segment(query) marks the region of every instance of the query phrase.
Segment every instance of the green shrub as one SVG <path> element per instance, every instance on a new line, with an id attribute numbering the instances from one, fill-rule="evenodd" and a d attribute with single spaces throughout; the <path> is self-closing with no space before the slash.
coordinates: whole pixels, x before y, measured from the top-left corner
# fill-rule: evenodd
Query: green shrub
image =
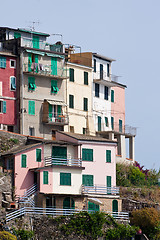
<path id="1" fill-rule="evenodd" d="M 136 234 L 137 228 L 133 226 L 120 224 L 119 225 L 118 223 L 116 228 L 111 228 L 107 230 L 106 235 L 106 240 L 121 240 L 125 239 L 123 240 L 130 238 L 128 237 L 132 237 Z"/>
<path id="2" fill-rule="evenodd" d="M 32 231 L 21 229 L 16 230 L 15 228 L 15 232 L 18 237 L 22 240 L 27 240 L 31 239 L 34 235 L 34 232 Z"/>
<path id="3" fill-rule="evenodd" d="M 16 236 L 15 236 L 10 233 L 6 231 L 0 231 L 0 240 L 17 240 Z"/>

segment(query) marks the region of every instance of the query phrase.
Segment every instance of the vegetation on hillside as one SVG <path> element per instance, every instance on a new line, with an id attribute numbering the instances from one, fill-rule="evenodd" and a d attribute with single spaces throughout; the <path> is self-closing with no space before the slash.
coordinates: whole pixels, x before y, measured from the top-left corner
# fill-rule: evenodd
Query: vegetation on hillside
<path id="1" fill-rule="evenodd" d="M 0 231 L 0 240 L 16 240 L 17 238 L 17 237 L 6 231 Z"/>

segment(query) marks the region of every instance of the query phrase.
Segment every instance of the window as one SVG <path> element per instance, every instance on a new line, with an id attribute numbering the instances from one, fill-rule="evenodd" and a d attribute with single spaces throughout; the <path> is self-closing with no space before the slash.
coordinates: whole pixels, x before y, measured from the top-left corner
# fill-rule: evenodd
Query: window
<path id="1" fill-rule="evenodd" d="M 84 84 L 87 85 L 88 85 L 88 72 L 84 72 Z"/>
<path id="2" fill-rule="evenodd" d="M 95 97 L 99 97 L 99 84 L 95 83 Z"/>
<path id="3" fill-rule="evenodd" d="M 107 64 L 107 76 L 108 78 L 110 74 L 109 65 L 110 64 Z"/>
<path id="4" fill-rule="evenodd" d="M 27 155 L 26 154 L 22 154 L 21 157 L 21 168 L 26 168 L 27 164 Z"/>
<path id="5" fill-rule="evenodd" d="M 31 91 L 35 91 L 36 86 L 35 83 L 35 77 L 28 77 L 28 90 Z"/>
<path id="6" fill-rule="evenodd" d="M 85 186 L 93 186 L 93 180 L 94 176 L 92 175 L 82 175 L 82 184 Z"/>
<path id="7" fill-rule="evenodd" d="M 94 72 L 96 72 L 96 59 L 94 59 Z"/>
<path id="8" fill-rule="evenodd" d="M 35 48 L 39 49 L 39 36 L 33 36 L 33 41 L 32 39 L 33 43 L 33 48 Z"/>
<path id="9" fill-rule="evenodd" d="M 66 185 L 71 186 L 71 173 L 60 173 L 60 185 Z"/>
<path id="10" fill-rule="evenodd" d="M 11 91 L 15 91 L 16 89 L 16 77 L 12 76 L 11 78 L 10 76 L 10 89 Z"/>
<path id="11" fill-rule="evenodd" d="M 41 149 L 36 149 L 36 160 L 37 162 L 41 162 Z"/>
<path id="12" fill-rule="evenodd" d="M 0 68 L 6 68 L 6 57 L 0 57 Z"/>
<path id="13" fill-rule="evenodd" d="M 122 120 L 119 119 L 119 132 L 122 132 Z"/>
<path id="14" fill-rule="evenodd" d="M 104 86 L 104 99 L 107 100 L 108 100 L 108 87 L 106 86 Z"/>
<path id="15" fill-rule="evenodd" d="M 103 79 L 103 64 L 100 64 L 100 79 Z"/>
<path id="16" fill-rule="evenodd" d="M 74 133 L 74 126 L 70 126 L 70 132 Z"/>
<path id="17" fill-rule="evenodd" d="M 6 101 L 0 101 L 0 113 L 6 113 Z"/>
<path id="18" fill-rule="evenodd" d="M 111 176 L 107 176 L 107 187 L 111 187 Z"/>
<path id="19" fill-rule="evenodd" d="M 12 60 L 11 58 L 10 63 L 10 68 L 16 68 L 16 60 Z"/>
<path id="20" fill-rule="evenodd" d="M 57 80 L 51 80 L 51 93 L 57 94 L 59 90 L 57 86 Z"/>
<path id="21" fill-rule="evenodd" d="M 35 115 L 35 101 L 29 101 L 28 104 L 28 111 L 29 115 Z"/>
<path id="22" fill-rule="evenodd" d="M 82 131 L 84 135 L 87 134 L 87 128 L 83 128 L 83 130 Z"/>
<path id="23" fill-rule="evenodd" d="M 51 60 L 51 71 L 52 75 L 57 75 L 57 58 L 56 57 L 52 57 Z"/>
<path id="24" fill-rule="evenodd" d="M 74 108 L 74 96 L 73 95 L 69 95 L 69 108 Z"/>
<path id="25" fill-rule="evenodd" d="M 108 117 L 105 117 L 105 126 L 108 127 Z"/>
<path id="26" fill-rule="evenodd" d="M 111 127 L 113 131 L 114 129 L 114 117 L 111 117 Z"/>
<path id="27" fill-rule="evenodd" d="M 29 127 L 29 135 L 31 136 L 35 136 L 35 128 L 33 127 Z"/>
<path id="28" fill-rule="evenodd" d="M 101 131 L 101 118 L 102 117 L 98 116 L 98 131 Z"/>
<path id="29" fill-rule="evenodd" d="M 83 101 L 84 99 L 83 104 L 83 109 L 84 111 L 88 111 L 88 98 L 84 98 Z"/>
<path id="30" fill-rule="evenodd" d="M 106 150 L 106 162 L 111 163 L 111 150 Z"/>
<path id="31" fill-rule="evenodd" d="M 69 80 L 72 82 L 74 82 L 74 69 L 70 68 L 69 71 Z"/>
<path id="32" fill-rule="evenodd" d="M 17 32 L 14 32 L 14 39 L 20 38 L 21 36 L 21 34 Z"/>
<path id="33" fill-rule="evenodd" d="M 114 102 L 114 90 L 111 90 L 111 102 Z"/>
<path id="34" fill-rule="evenodd" d="M 82 151 L 82 160 L 85 161 L 93 161 L 93 149 L 83 148 Z"/>
<path id="35" fill-rule="evenodd" d="M 43 171 L 43 184 L 48 184 L 48 171 Z"/>

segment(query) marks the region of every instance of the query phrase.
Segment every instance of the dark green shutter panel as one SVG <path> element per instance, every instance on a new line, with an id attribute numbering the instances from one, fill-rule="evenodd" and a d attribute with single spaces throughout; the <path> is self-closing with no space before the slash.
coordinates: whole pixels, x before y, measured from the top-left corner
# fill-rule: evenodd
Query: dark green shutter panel
<path id="1" fill-rule="evenodd" d="M 111 90 L 111 102 L 114 102 L 114 90 Z"/>
<path id="2" fill-rule="evenodd" d="M 119 119 L 119 132 L 122 132 L 122 120 Z"/>
<path id="3" fill-rule="evenodd" d="M 98 131 L 101 131 L 101 118 L 102 117 L 98 116 Z"/>
<path id="4" fill-rule="evenodd" d="M 113 131 L 114 129 L 114 119 L 115 118 L 111 117 L 111 127 Z"/>
<path id="5" fill-rule="evenodd" d="M 93 161 L 93 149 L 89 149 L 83 148 L 82 151 L 82 160 L 85 161 Z"/>
<path id="6" fill-rule="evenodd" d="M 28 109 L 29 115 L 35 115 L 35 101 L 29 101 L 28 104 L 29 104 Z"/>
<path id="7" fill-rule="evenodd" d="M 12 91 L 16 90 L 16 78 L 15 77 L 11 77 L 11 90 L 14 90 Z"/>
<path id="8" fill-rule="evenodd" d="M 26 168 L 27 162 L 26 164 L 27 156 L 24 154 L 22 154 L 21 157 L 21 166 L 22 168 Z"/>
<path id="9" fill-rule="evenodd" d="M 35 91 L 36 86 L 35 83 L 35 77 L 28 77 L 28 90 L 31 91 Z"/>
<path id="10" fill-rule="evenodd" d="M 48 184 L 48 171 L 43 171 L 43 184 Z"/>
<path id="11" fill-rule="evenodd" d="M 0 57 L 0 68 L 6 68 L 6 57 Z"/>
<path id="12" fill-rule="evenodd" d="M 57 86 L 58 82 L 57 80 L 51 80 L 51 93 L 57 94 L 59 90 Z"/>
<path id="13" fill-rule="evenodd" d="M 32 54 L 30 52 L 28 55 L 28 72 L 31 72 L 33 70 L 31 69 L 32 63 Z"/>
<path id="14" fill-rule="evenodd" d="M 33 36 L 33 41 L 32 39 L 33 44 L 33 48 L 39 49 L 39 36 Z"/>
<path id="15" fill-rule="evenodd" d="M 38 55 L 35 55 L 35 63 L 37 63 L 36 70 L 37 74 L 38 72 Z"/>
<path id="16" fill-rule="evenodd" d="M 106 150 L 106 162 L 107 162 L 111 163 L 111 150 Z"/>
<path id="17" fill-rule="evenodd" d="M 84 72 L 84 84 L 87 85 L 88 85 L 88 72 Z"/>
<path id="18" fill-rule="evenodd" d="M 118 212 L 118 201 L 117 200 L 113 200 L 112 203 L 112 212 Z"/>
<path id="19" fill-rule="evenodd" d="M 108 119 L 109 118 L 105 117 L 105 124 L 107 128 L 108 126 Z"/>
<path id="20" fill-rule="evenodd" d="M 21 36 L 21 34 L 16 32 L 14 32 L 14 39 L 20 38 Z"/>
<path id="21" fill-rule="evenodd" d="M 69 80 L 72 82 L 74 82 L 74 69 L 70 68 L 69 71 Z"/>
<path id="22" fill-rule="evenodd" d="M 74 108 L 74 96 L 73 95 L 69 95 L 69 108 Z"/>
<path id="23" fill-rule="evenodd" d="M 54 158 L 58 158 L 67 159 L 67 147 L 65 147 L 53 146 L 52 149 L 52 157 Z"/>
<path id="24" fill-rule="evenodd" d="M 57 58 L 53 57 L 51 57 L 51 69 L 52 75 L 57 75 Z"/>
<path id="25" fill-rule="evenodd" d="M 41 149 L 36 149 L 36 160 L 37 162 L 41 162 Z"/>
<path id="26" fill-rule="evenodd" d="M 71 186 L 71 173 L 60 173 L 60 185 L 66 185 Z"/>
<path id="27" fill-rule="evenodd" d="M 108 100 L 108 87 L 106 85 L 104 88 L 104 99 L 107 100 Z"/>
<path id="28" fill-rule="evenodd" d="M 108 78 L 110 74 L 109 71 L 109 64 L 107 64 L 107 74 Z"/>
<path id="29" fill-rule="evenodd" d="M 52 117 L 53 113 L 52 110 L 52 106 L 53 105 L 49 104 L 49 120 L 52 121 Z"/>
<path id="30" fill-rule="evenodd" d="M 82 184 L 85 186 L 93 186 L 93 175 L 82 175 Z"/>
<path id="31" fill-rule="evenodd" d="M 3 101 L 3 113 L 6 113 L 6 101 Z"/>
<path id="32" fill-rule="evenodd" d="M 93 211 L 99 211 L 99 205 L 96 204 L 89 201 L 88 202 L 88 210 Z"/>
<path id="33" fill-rule="evenodd" d="M 84 111 L 88 111 L 88 98 L 84 98 Z"/>
<path id="34" fill-rule="evenodd" d="M 111 187 L 111 176 L 107 176 L 107 187 Z"/>

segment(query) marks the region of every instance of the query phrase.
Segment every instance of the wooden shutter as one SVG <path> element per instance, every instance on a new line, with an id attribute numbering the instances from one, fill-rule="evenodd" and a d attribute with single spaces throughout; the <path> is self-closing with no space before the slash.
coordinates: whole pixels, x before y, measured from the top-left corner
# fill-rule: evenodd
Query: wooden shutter
<path id="1" fill-rule="evenodd" d="M 111 127 L 113 131 L 114 129 L 114 117 L 111 117 Z"/>
<path id="2" fill-rule="evenodd" d="M 107 64 L 107 77 L 109 77 L 110 73 L 109 68 L 109 64 Z"/>
<path id="3" fill-rule="evenodd" d="M 6 113 L 6 101 L 3 101 L 3 113 Z"/>
<path id="4" fill-rule="evenodd" d="M 43 171 L 43 184 L 48 184 L 48 171 Z"/>
<path id="5" fill-rule="evenodd" d="M 99 84 L 95 83 L 95 96 L 98 97 L 99 97 Z"/>
<path id="6" fill-rule="evenodd" d="M 27 159 L 27 155 L 26 154 L 22 154 L 21 157 L 21 166 L 22 168 L 26 168 L 27 162 L 26 163 Z"/>
<path id="7" fill-rule="evenodd" d="M 57 75 L 57 58 L 53 57 L 51 57 L 51 69 L 52 75 Z"/>
<path id="8" fill-rule="evenodd" d="M 119 132 L 122 132 L 122 120 L 119 119 Z"/>
<path id="9" fill-rule="evenodd" d="M 101 118 L 102 117 L 98 116 L 98 131 L 101 131 Z"/>
<path id="10" fill-rule="evenodd" d="M 60 173 L 60 185 L 66 185 L 71 186 L 71 173 Z"/>
<path id="11" fill-rule="evenodd" d="M 54 158 L 58 158 L 67 159 L 67 147 L 65 147 L 53 146 L 52 149 L 52 157 Z"/>
<path id="12" fill-rule="evenodd" d="M 111 187 L 111 176 L 107 176 L 107 187 Z"/>
<path id="13" fill-rule="evenodd" d="M 6 57 L 0 57 L 0 68 L 6 68 Z"/>
<path id="14" fill-rule="evenodd" d="M 111 163 L 111 150 L 106 150 L 106 162 L 107 162 Z"/>
<path id="15" fill-rule="evenodd" d="M 107 128 L 108 126 L 108 117 L 105 117 L 105 124 Z"/>
<path id="16" fill-rule="evenodd" d="M 32 39 L 33 44 L 33 48 L 39 49 L 39 36 L 33 36 L 33 41 Z"/>
<path id="17" fill-rule="evenodd" d="M 104 88 L 104 99 L 107 100 L 108 100 L 108 87 L 106 85 Z"/>
<path id="18" fill-rule="evenodd" d="M 53 93 L 57 94 L 59 90 L 57 86 L 58 82 L 57 80 L 51 80 L 51 93 Z"/>
<path id="19" fill-rule="evenodd" d="M 93 186 L 93 175 L 82 175 L 82 184 L 86 186 Z"/>
<path id="20" fill-rule="evenodd" d="M 88 111 L 88 98 L 84 98 L 84 104 L 83 108 L 85 108 L 82 110 L 87 111 Z"/>
<path id="21" fill-rule="evenodd" d="M 100 79 L 103 79 L 103 64 L 100 64 Z"/>
<path id="22" fill-rule="evenodd" d="M 31 69 L 32 63 L 32 54 L 30 52 L 28 55 L 28 72 L 31 72 L 33 70 Z"/>
<path id="23" fill-rule="evenodd" d="M 35 83 L 35 77 L 30 77 L 32 76 L 28 77 L 28 90 L 31 91 L 35 91 L 36 86 Z"/>
<path id="24" fill-rule="evenodd" d="M 74 82 L 74 69 L 70 68 L 69 71 L 69 80 L 72 82 Z"/>
<path id="25" fill-rule="evenodd" d="M 12 91 L 16 90 L 16 78 L 15 77 L 11 77 L 10 79 L 11 83 L 11 89 Z"/>
<path id="26" fill-rule="evenodd" d="M 28 104 L 28 111 L 29 115 L 35 115 L 35 101 L 29 101 Z"/>
<path id="27" fill-rule="evenodd" d="M 69 95 L 69 108 L 74 108 L 74 96 L 73 95 Z"/>
<path id="28" fill-rule="evenodd" d="M 84 84 L 87 85 L 88 85 L 88 72 L 84 72 Z"/>
<path id="29" fill-rule="evenodd" d="M 111 90 L 111 102 L 114 102 L 114 90 Z"/>
<path id="30" fill-rule="evenodd" d="M 93 149 L 89 149 L 83 148 L 82 151 L 82 160 L 85 161 L 93 161 Z"/>
<path id="31" fill-rule="evenodd" d="M 37 162 L 41 162 L 41 149 L 36 149 L 36 160 Z"/>

